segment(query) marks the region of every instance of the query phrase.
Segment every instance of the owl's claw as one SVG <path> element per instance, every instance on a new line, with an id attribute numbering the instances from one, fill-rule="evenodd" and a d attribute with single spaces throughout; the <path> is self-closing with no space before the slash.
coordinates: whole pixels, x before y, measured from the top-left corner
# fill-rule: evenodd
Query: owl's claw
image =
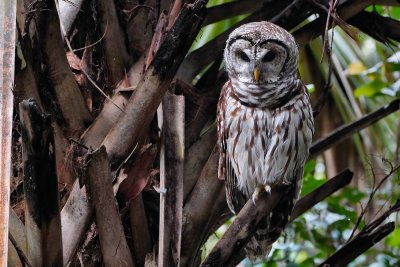
<path id="1" fill-rule="evenodd" d="M 252 195 L 252 199 L 254 206 L 259 197 L 262 193 L 264 190 L 267 194 L 271 194 L 271 187 L 268 185 L 262 186 L 264 185 L 257 185 Z"/>

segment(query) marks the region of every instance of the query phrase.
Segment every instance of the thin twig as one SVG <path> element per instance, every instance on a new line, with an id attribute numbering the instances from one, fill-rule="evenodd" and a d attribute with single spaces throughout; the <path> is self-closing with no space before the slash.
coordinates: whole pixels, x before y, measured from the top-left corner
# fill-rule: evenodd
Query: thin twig
<path id="1" fill-rule="evenodd" d="M 374 170 L 372 170 L 374 178 L 373 180 L 374 182 L 372 189 L 365 207 L 362 210 L 352 231 L 352 232 L 347 241 L 348 242 L 352 239 L 361 222 L 365 215 L 368 208 L 372 203 L 373 198 L 378 190 L 382 187 L 382 186 L 396 171 L 400 169 L 400 165 L 394 167 L 391 163 L 386 160 L 390 165 L 391 170 L 390 170 L 388 174 L 383 177 L 375 187 L 375 182 L 376 180 Z"/>
<path id="2" fill-rule="evenodd" d="M 32 266 L 29 262 L 29 261 L 24 253 L 11 233 L 9 233 L 9 239 L 16 250 L 21 262 L 23 266 L 31 267 Z"/>

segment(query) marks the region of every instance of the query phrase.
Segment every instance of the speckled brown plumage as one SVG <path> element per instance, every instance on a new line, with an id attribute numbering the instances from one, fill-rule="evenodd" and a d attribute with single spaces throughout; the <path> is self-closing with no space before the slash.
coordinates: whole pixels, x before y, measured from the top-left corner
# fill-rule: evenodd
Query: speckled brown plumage
<path id="1" fill-rule="evenodd" d="M 244 25 L 234 30 L 228 39 L 224 54 L 224 60 L 229 79 L 222 90 L 218 106 L 218 138 L 220 145 L 219 177 L 226 181 L 226 192 L 228 207 L 236 214 L 250 197 L 257 197 L 256 188 L 261 186 L 288 185 L 291 189 L 281 200 L 270 215 L 264 218 L 255 234 L 246 247 L 246 252 L 251 259 L 267 254 L 271 248 L 268 244 L 279 237 L 287 222 L 301 187 L 303 168 L 307 158 L 313 132 L 313 119 L 309 96 L 304 85 L 300 80 L 297 70 L 298 50 L 293 37 L 282 28 L 267 22 L 258 22 Z"/>

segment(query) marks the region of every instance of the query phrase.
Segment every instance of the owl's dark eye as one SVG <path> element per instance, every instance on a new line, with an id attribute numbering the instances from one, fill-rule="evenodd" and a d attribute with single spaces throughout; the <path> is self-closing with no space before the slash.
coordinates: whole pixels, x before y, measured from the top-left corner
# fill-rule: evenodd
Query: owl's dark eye
<path id="1" fill-rule="evenodd" d="M 262 59 L 262 62 L 269 62 L 273 60 L 276 56 L 276 53 L 273 51 L 268 51 L 264 56 Z"/>
<path id="2" fill-rule="evenodd" d="M 250 59 L 245 52 L 241 51 L 240 51 L 237 53 L 240 58 L 244 61 L 246 62 L 250 62 Z"/>

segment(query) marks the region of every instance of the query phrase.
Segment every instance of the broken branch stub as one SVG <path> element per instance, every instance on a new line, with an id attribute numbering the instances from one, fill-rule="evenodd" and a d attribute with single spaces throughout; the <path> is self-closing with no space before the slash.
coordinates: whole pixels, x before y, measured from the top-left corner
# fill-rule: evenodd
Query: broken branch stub
<path id="1" fill-rule="evenodd" d="M 148 127 L 153 117 L 179 66 L 199 31 L 205 14 L 205 9 L 206 1 L 199 0 L 192 5 L 185 5 L 179 15 L 172 29 L 166 36 L 164 41 L 161 45 L 150 66 L 131 97 L 126 107 L 125 112 L 107 135 L 103 143 L 106 147 L 109 154 L 110 161 L 113 166 L 117 165 L 120 161 L 127 157 L 136 145 L 142 132 Z"/>
<path id="2" fill-rule="evenodd" d="M 49 115 L 43 114 L 35 101 L 31 100 L 24 100 L 19 105 L 19 111 L 21 123 L 23 160 L 23 178 L 24 192 L 26 205 L 25 216 L 27 247 L 29 262 L 35 266 L 63 266 L 62 251 L 61 224 L 59 209 L 58 183 L 56 173 L 53 129 L 51 126 L 51 119 Z"/>

